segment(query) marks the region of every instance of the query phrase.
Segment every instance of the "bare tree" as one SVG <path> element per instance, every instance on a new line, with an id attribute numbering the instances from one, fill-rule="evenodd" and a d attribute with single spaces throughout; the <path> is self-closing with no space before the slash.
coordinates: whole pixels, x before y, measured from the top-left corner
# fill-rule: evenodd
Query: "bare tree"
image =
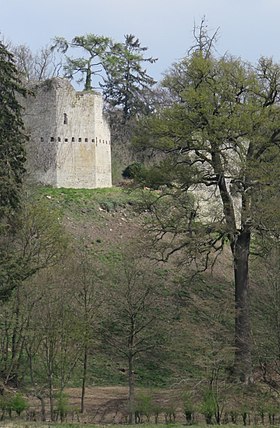
<path id="1" fill-rule="evenodd" d="M 101 324 L 101 331 L 103 340 L 105 345 L 125 361 L 128 380 L 128 405 L 129 423 L 135 423 L 135 378 L 136 362 L 141 356 L 153 351 L 158 350 L 163 346 L 163 326 L 160 314 L 165 313 L 167 320 L 166 302 L 163 295 L 164 287 L 164 277 L 157 274 L 147 259 L 145 260 L 138 257 L 133 258 L 128 255 L 122 257 L 121 263 L 116 264 L 104 290 L 107 298 L 105 304 L 105 309 Z"/>
<path id="2" fill-rule="evenodd" d="M 59 76 L 62 68 L 62 60 L 59 54 L 53 51 L 49 45 L 45 46 L 40 49 L 35 53 L 32 52 L 30 48 L 26 45 L 18 45 L 10 47 L 14 56 L 16 66 L 23 81 L 29 82 L 32 81 L 40 81 L 48 79 Z"/>

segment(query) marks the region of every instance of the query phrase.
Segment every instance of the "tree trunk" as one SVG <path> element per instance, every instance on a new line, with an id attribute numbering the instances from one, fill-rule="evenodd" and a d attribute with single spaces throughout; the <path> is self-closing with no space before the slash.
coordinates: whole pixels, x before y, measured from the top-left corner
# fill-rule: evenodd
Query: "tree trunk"
<path id="1" fill-rule="evenodd" d="M 49 395 L 50 413 L 50 417 L 52 422 L 55 421 L 54 404 L 54 400 L 53 387 L 52 380 L 50 377 L 49 382 Z"/>
<path id="2" fill-rule="evenodd" d="M 235 242 L 232 246 L 232 250 L 234 261 L 235 296 L 235 350 L 234 373 L 235 377 L 247 384 L 251 382 L 252 378 L 251 346 L 250 329 L 249 300 L 249 276 L 248 272 L 249 262 L 249 253 L 251 236 L 249 228 L 245 227 L 237 237 Z"/>
<path id="3" fill-rule="evenodd" d="M 88 64 L 86 72 L 86 73 L 85 90 L 88 91 L 92 89 L 91 82 L 91 69 L 90 64 Z"/>
<path id="4" fill-rule="evenodd" d="M 81 406 L 80 411 L 83 415 L 84 411 L 84 407 L 85 391 L 87 374 L 87 370 L 88 352 L 88 346 L 86 342 L 84 349 L 83 368 L 82 386 L 81 399 Z"/>
<path id="5" fill-rule="evenodd" d="M 134 424 L 135 422 L 135 384 L 134 379 L 133 360 L 133 356 L 129 354 L 128 363 L 128 411 L 129 415 L 128 422 L 130 424 Z"/>
<path id="6" fill-rule="evenodd" d="M 37 393 L 37 397 L 40 401 L 41 405 L 41 421 L 45 422 L 46 420 L 46 415 L 45 404 L 45 400 L 43 396 L 44 395 L 38 394 Z"/>

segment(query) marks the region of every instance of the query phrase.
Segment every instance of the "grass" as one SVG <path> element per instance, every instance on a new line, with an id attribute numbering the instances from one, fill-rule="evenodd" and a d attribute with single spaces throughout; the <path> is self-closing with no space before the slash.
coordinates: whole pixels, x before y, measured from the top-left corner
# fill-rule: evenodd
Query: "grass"
<path id="1" fill-rule="evenodd" d="M 54 207 L 61 209 L 67 213 L 71 212 L 72 217 L 78 218 L 82 215 L 88 215 L 92 217 L 97 217 L 101 209 L 108 212 L 114 212 L 121 208 L 137 206 L 142 192 L 138 190 L 132 191 L 118 187 L 99 189 L 73 189 L 45 187 L 37 187 L 37 193 L 39 198 L 47 198 Z"/>
<path id="2" fill-rule="evenodd" d="M 91 189 L 78 189 L 54 188 L 45 186 L 47 187 L 40 187 L 38 190 L 41 195 L 49 196 L 54 199 L 59 201 L 63 201 L 67 203 L 72 202 L 94 202 L 101 203 L 105 201 L 113 201 L 119 204 L 135 203 L 139 198 L 139 191 L 131 191 L 119 187 Z"/>

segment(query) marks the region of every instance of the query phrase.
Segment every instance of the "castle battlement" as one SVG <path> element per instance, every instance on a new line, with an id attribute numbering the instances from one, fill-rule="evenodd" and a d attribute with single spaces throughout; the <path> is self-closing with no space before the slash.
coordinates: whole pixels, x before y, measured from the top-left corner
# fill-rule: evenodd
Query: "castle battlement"
<path id="1" fill-rule="evenodd" d="M 68 80 L 59 78 L 54 78 L 49 80 L 33 84 L 30 88 L 34 95 L 28 96 L 24 103 L 25 112 L 23 117 L 26 130 L 30 138 L 27 148 L 27 169 L 30 175 L 35 181 L 56 187 L 77 188 L 88 188 L 111 187 L 111 161 L 110 130 L 107 122 L 103 114 L 103 100 L 101 95 L 93 91 L 81 92 L 76 92 Z"/>

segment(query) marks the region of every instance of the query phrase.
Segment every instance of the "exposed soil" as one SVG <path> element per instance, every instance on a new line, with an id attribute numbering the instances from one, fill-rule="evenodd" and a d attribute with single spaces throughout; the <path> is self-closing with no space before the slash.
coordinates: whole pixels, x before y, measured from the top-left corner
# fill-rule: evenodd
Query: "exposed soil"
<path id="1" fill-rule="evenodd" d="M 91 387 L 86 389 L 85 406 L 85 412 L 82 416 L 80 413 L 80 400 L 81 390 L 77 388 L 67 388 L 65 391 L 69 400 L 69 409 L 65 418 L 68 422 L 101 423 L 126 423 L 128 418 L 127 405 L 127 388 L 123 386 L 105 386 L 101 387 Z M 152 394 L 146 389 L 136 390 L 136 397 L 138 393 L 143 396 L 152 395 L 153 402 L 159 410 L 158 422 L 173 422 L 175 419 L 182 422 L 184 418 L 180 407 L 180 403 L 178 391 L 174 390 L 158 390 Z M 39 400 L 31 399 L 32 404 L 29 410 L 30 419 L 40 421 L 40 404 Z M 141 418 L 144 423 L 149 421 L 148 415 L 142 414 Z M 154 422 L 154 413 L 150 418 Z M 47 409 L 48 411 L 48 404 L 46 399 Z M 59 421 L 59 415 L 57 417 Z"/>
<path id="2" fill-rule="evenodd" d="M 103 246 L 125 242 L 132 238 L 140 232 L 140 222 L 136 215 L 132 219 L 131 215 L 130 218 L 123 212 L 109 212 L 101 211 L 98 221 L 95 219 L 91 219 L 87 216 L 78 220 L 66 218 L 64 221 L 66 227 L 70 233 L 77 237 L 86 241 L 88 245 L 96 243 L 102 244 Z"/>

